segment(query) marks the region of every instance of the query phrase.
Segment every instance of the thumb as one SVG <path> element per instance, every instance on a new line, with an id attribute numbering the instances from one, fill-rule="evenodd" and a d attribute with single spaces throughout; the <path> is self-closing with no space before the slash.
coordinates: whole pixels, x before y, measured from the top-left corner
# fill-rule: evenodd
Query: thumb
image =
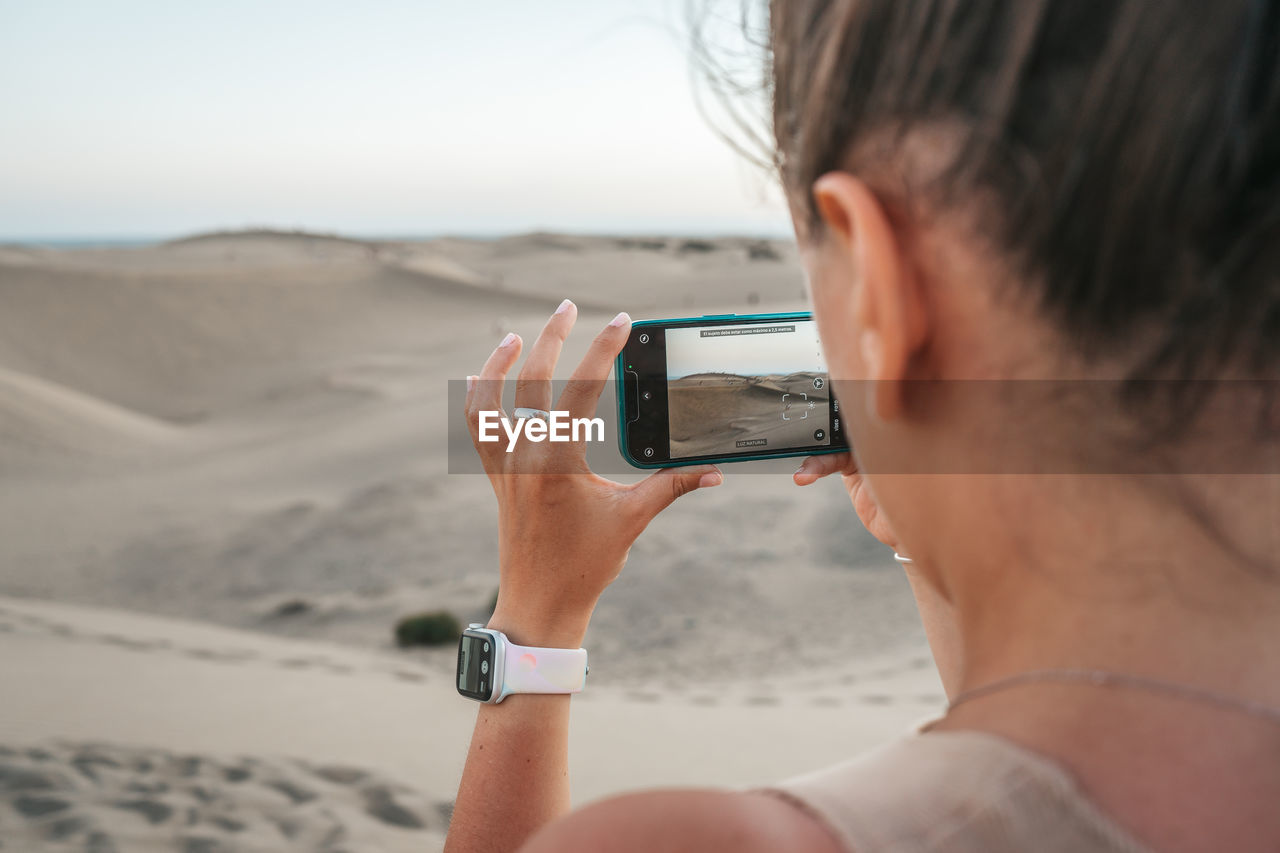
<path id="1" fill-rule="evenodd" d="M 851 454 L 847 451 L 842 453 L 828 454 L 807 457 L 793 476 L 793 480 L 797 485 L 804 486 L 811 484 L 826 476 L 836 473 L 852 474 L 856 471 Z"/>
<path id="2" fill-rule="evenodd" d="M 697 489 L 718 486 L 723 482 L 723 475 L 716 467 L 708 465 L 665 469 L 656 472 L 635 485 L 633 491 L 633 498 L 641 509 L 646 521 L 654 517 L 681 496 Z"/>

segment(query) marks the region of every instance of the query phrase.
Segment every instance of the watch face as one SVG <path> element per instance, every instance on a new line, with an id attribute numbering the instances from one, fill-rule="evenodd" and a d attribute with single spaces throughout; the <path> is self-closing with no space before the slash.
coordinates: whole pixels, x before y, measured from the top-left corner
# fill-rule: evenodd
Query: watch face
<path id="1" fill-rule="evenodd" d="M 488 634 L 469 630 L 463 633 L 459 646 L 458 669 L 458 691 L 463 695 L 482 702 L 488 702 L 493 694 L 493 683 L 494 663 L 496 652 L 496 643 Z"/>

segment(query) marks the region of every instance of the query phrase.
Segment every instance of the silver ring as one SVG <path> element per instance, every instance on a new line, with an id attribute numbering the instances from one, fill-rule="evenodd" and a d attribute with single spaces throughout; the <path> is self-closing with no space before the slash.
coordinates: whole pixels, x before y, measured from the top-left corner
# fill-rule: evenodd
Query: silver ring
<path id="1" fill-rule="evenodd" d="M 903 564 L 910 564 L 914 562 L 911 558 L 902 555 L 895 551 L 893 556 L 896 561 Z"/>
<path id="2" fill-rule="evenodd" d="M 541 409 L 522 407 L 516 407 L 513 412 L 514 416 L 517 420 L 530 419 L 539 419 L 545 421 L 550 421 L 550 412 Z"/>

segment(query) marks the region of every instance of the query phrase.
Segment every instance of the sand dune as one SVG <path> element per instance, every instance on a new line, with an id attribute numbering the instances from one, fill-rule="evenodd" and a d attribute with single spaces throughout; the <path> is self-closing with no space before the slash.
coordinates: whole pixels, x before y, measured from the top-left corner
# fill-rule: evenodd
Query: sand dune
<path id="1" fill-rule="evenodd" d="M 743 441 L 762 442 L 756 447 L 789 448 L 816 443 L 815 429 L 830 433 L 829 392 L 819 374 L 807 373 L 741 376 L 735 374 L 704 373 L 685 376 L 668 382 L 671 428 L 670 438 L 673 451 L 683 456 L 733 453 L 742 448 Z"/>
<path id="2" fill-rule="evenodd" d="M 0 466 L 12 470 L 44 463 L 49 464 L 107 455 L 137 455 L 157 451 L 174 440 L 176 431 L 168 424 L 52 382 L 0 368 Z"/>
<path id="3" fill-rule="evenodd" d="M 279 268 L 188 268 L 178 275 L 168 269 L 142 270 L 105 267 L 88 270 L 47 265 L 0 269 L 0 295 L 8 309 L 0 315 L 0 365 L 23 371 L 155 416 L 187 421 L 216 415 L 221 408 L 244 401 L 285 379 L 308 376 L 359 352 L 412 349 L 430 338 L 428 321 L 439 312 L 496 313 L 511 301 L 441 279 L 367 261 L 289 263 Z"/>
<path id="4" fill-rule="evenodd" d="M 47 750 L 54 793 L 8 791 L 0 838 L 83 850 L 95 831 L 168 850 L 190 831 L 214 832 L 219 820 L 244 824 L 244 838 L 277 837 L 280 815 L 303 826 L 294 847 L 312 849 L 337 814 L 349 848 L 395 850 L 439 841 L 440 805 L 452 796 L 474 709 L 451 692 L 452 650 L 402 654 L 391 647 L 391 624 L 404 613 L 439 607 L 479 618 L 498 578 L 492 490 L 483 475 L 448 475 L 448 382 L 475 372 L 507 330 L 532 340 L 561 297 L 580 302 L 582 331 L 565 345 L 560 376 L 567 376 L 600 326 L 621 309 L 638 317 L 802 308 L 801 287 L 789 245 L 744 239 L 631 238 L 536 234 L 501 240 L 364 241 L 299 233 L 214 234 L 148 248 L 65 250 L 0 247 L 0 592 L 24 598 L 0 603 L 0 679 L 5 687 L 0 742 L 19 752 L 0 757 L 23 774 L 40 761 L 24 749 Z M 856 526 L 839 482 L 794 489 L 788 464 L 728 466 L 726 487 L 689 496 L 649 527 L 597 609 L 590 634 L 593 688 L 575 706 L 577 791 L 588 797 L 643 784 L 762 782 L 880 740 L 936 707 L 938 696 L 908 589 L 887 552 Z M 316 767 L 357 767 L 419 817 L 424 828 L 408 832 L 368 814 L 371 788 L 316 779 Z M 144 759 L 166 769 L 170 818 L 150 824 L 142 811 L 112 806 L 130 785 L 152 783 L 130 768 Z M 316 805 L 287 803 L 269 788 L 275 778 L 316 791 Z M 247 755 L 262 772 L 241 789 L 216 780 Z M 98 782 L 80 775 L 76 759 L 97 757 L 120 765 Z M 747 732 L 776 748 L 745 754 L 725 732 Z M 193 792 L 206 784 L 231 798 L 225 811 Z M 189 754 L 205 769 L 188 780 L 173 770 Z M 832 675 L 831 659 L 858 660 L 858 670 Z M 12 805 L 26 795 L 69 803 Z"/>
<path id="5" fill-rule="evenodd" d="M 721 295 L 729 307 L 743 309 L 740 277 L 771 300 L 760 308 L 792 307 L 793 268 L 771 257 L 753 260 L 759 241 L 529 235 L 494 241 L 369 242 L 313 235 L 254 232 L 210 235 L 149 248 L 46 252 L 38 263 L 0 269 L 0 370 L 6 371 L 0 464 L 11 477 L 0 479 L 0 591 L 143 609 L 286 633 L 385 645 L 394 616 L 405 610 L 444 606 L 469 611 L 489 599 L 495 581 L 491 494 L 484 477 L 446 476 L 447 382 L 475 371 L 504 331 L 515 328 L 531 340 L 563 293 L 602 306 L 581 312 L 588 333 L 570 340 L 562 361 L 571 367 L 598 326 L 621 307 L 643 316 L 633 302 Z M 839 488 L 793 489 L 784 474 L 740 477 L 731 469 L 732 488 L 695 497 L 656 523 L 634 551 L 630 569 L 597 611 L 598 642 L 616 643 L 629 671 L 667 671 L 645 651 L 650 640 L 671 644 L 677 673 L 681 649 L 710 641 L 729 624 L 750 625 L 742 642 L 763 660 L 785 659 L 776 649 L 812 614 L 840 615 L 823 586 L 849 586 L 854 610 L 871 618 L 889 595 L 901 629 L 860 633 L 848 643 L 917 642 L 905 587 L 887 563 L 881 574 L 842 570 L 881 551 L 848 532 L 849 524 L 819 522 Z M 413 268 L 415 258 L 443 258 L 469 274 L 450 277 Z M 270 618 L 275 605 L 305 598 L 311 609 L 291 621 Z M 762 593 L 770 571 L 786 571 L 791 583 L 770 599 Z M 795 530 L 797 540 L 782 545 L 770 530 Z M 652 313 L 679 314 L 679 304 Z"/>
<path id="6" fill-rule="evenodd" d="M 643 316 L 633 302 L 719 296 L 741 311 L 743 286 L 759 288 L 773 310 L 791 306 L 795 279 L 783 244 L 762 260 L 758 241 L 529 235 L 494 241 L 372 242 L 303 234 L 253 232 L 209 235 L 148 248 L 47 252 L 39 263 L 0 269 L 0 369 L 3 375 L 0 463 L 12 477 L 0 479 L 0 591 L 142 608 L 279 631 L 383 644 L 397 609 L 437 605 L 464 608 L 487 600 L 493 587 L 492 497 L 484 477 L 447 476 L 448 383 L 478 369 L 501 334 L 515 328 L 531 340 L 563 293 L 601 307 L 581 312 L 585 332 L 567 344 L 562 362 L 572 367 L 596 327 L 621 307 Z M 661 579 L 680 576 L 692 603 L 717 592 L 723 618 L 770 626 L 747 644 L 770 657 L 771 631 L 792 635 L 805 614 L 826 608 L 822 584 L 877 584 L 876 597 L 888 594 L 898 576 L 840 572 L 847 553 L 854 563 L 880 551 L 863 540 L 848 543 L 848 525 L 816 522 L 839 489 L 794 490 L 783 474 L 739 477 L 723 494 L 698 495 L 658 522 L 633 553 L 632 567 L 596 616 L 602 635 L 663 634 L 681 625 L 674 648 L 707 640 L 716 632 L 711 614 L 677 609 L 646 623 L 647 598 Z M 732 566 L 767 566 L 772 559 L 794 576 L 784 602 L 768 602 L 749 588 L 763 583 L 764 569 L 743 579 Z M 263 618 L 281 600 L 311 599 L 310 615 L 288 623 Z M 413 268 L 415 258 L 443 258 L 469 274 L 450 277 Z M 769 529 L 796 530 L 799 540 L 781 547 Z M 904 587 L 894 590 L 894 613 L 911 613 Z M 95 466 L 71 477 L 67 461 L 93 457 Z M 708 566 L 691 576 L 672 566 Z M 653 310 L 659 316 L 681 313 L 676 305 Z M 908 621 L 899 638 L 919 639 Z"/>
<path id="7" fill-rule="evenodd" d="M 803 282 L 791 243 L 748 238 L 618 237 L 554 234 L 526 234 L 494 241 L 437 240 L 426 243 L 429 249 L 452 259 L 500 286 L 504 292 L 536 295 L 552 299 L 568 294 L 582 305 L 630 311 L 633 316 L 683 316 L 710 313 L 747 313 L 761 305 L 798 305 L 804 302 Z"/>

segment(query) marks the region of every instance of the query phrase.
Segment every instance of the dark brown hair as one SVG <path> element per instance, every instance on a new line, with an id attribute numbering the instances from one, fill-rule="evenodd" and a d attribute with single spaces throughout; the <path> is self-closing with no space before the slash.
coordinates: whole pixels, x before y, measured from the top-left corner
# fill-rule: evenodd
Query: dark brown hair
<path id="1" fill-rule="evenodd" d="M 773 0 L 769 6 L 767 82 L 771 90 L 775 159 L 787 190 L 807 200 L 809 225 L 819 225 L 808 188 L 828 170 L 876 171 L 877 162 L 856 161 L 863 144 L 878 138 L 902 141 L 920 129 L 941 128 L 960 134 L 953 161 L 923 192 L 945 208 L 983 197 L 995 201 L 982 230 L 1085 356 L 1124 356 L 1135 377 L 1185 379 L 1235 373 L 1274 378 L 1280 349 L 1280 2 L 1273 0 L 840 0 Z"/>

